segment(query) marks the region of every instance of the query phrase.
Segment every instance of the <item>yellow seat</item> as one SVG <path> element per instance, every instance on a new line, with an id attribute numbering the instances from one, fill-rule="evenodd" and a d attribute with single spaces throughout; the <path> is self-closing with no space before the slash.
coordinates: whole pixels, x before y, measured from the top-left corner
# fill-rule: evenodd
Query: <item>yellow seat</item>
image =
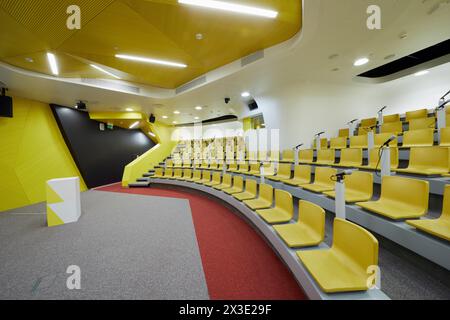
<path id="1" fill-rule="evenodd" d="M 374 147 L 378 148 L 382 146 L 386 141 L 392 137 L 393 133 L 381 133 L 379 134 L 375 134 L 374 137 Z M 398 145 L 398 139 L 392 140 L 389 144 L 390 147 L 397 147 Z"/>
<path id="2" fill-rule="evenodd" d="M 292 248 L 297 248 L 315 246 L 323 242 L 325 234 L 325 211 L 320 206 L 300 199 L 298 211 L 299 217 L 297 222 L 293 224 L 278 225 L 273 227 L 275 230 L 287 245 Z"/>
<path id="3" fill-rule="evenodd" d="M 437 219 L 408 220 L 407 223 L 412 226 L 422 231 L 445 240 L 450 241 L 450 184 L 445 186 L 443 201 L 443 207 L 441 216 Z"/>
<path id="4" fill-rule="evenodd" d="M 258 198 L 250 200 L 244 200 L 244 204 L 246 205 L 253 210 L 257 210 L 270 208 L 272 206 L 273 200 L 273 187 L 269 185 L 265 184 L 260 184 L 259 189 L 259 194 Z"/>
<path id="5" fill-rule="evenodd" d="M 282 180 L 283 183 L 294 186 L 301 186 L 305 184 L 310 184 L 311 182 L 311 166 L 303 165 L 296 165 L 294 171 L 294 177 L 290 179 Z"/>
<path id="6" fill-rule="evenodd" d="M 302 185 L 301 187 L 308 190 L 319 193 L 327 191 L 332 191 L 335 187 L 335 181 L 333 181 L 332 177 L 337 174 L 337 170 L 332 168 L 324 167 L 317 167 L 315 173 L 315 179 L 314 183 L 310 184 Z"/>
<path id="7" fill-rule="evenodd" d="M 392 122 L 388 123 L 384 123 L 381 127 L 380 132 L 383 133 L 398 134 L 403 132 L 403 123 L 401 122 Z"/>
<path id="8" fill-rule="evenodd" d="M 233 186 L 229 188 L 223 189 L 224 192 L 231 195 L 233 194 L 242 193 L 244 190 L 244 181 L 242 177 L 238 176 L 234 176 L 233 179 Z"/>
<path id="9" fill-rule="evenodd" d="M 378 241 L 371 233 L 359 226 L 343 219 L 337 218 L 334 221 L 333 234 L 333 243 L 331 249 L 323 249 L 304 251 L 298 251 L 297 255 L 302 263 L 313 277 L 323 291 L 327 293 L 362 291 L 368 290 L 369 275 L 368 272 L 369 267 L 378 265 Z"/>
<path id="10" fill-rule="evenodd" d="M 249 179 L 245 180 L 245 191 L 240 193 L 234 194 L 233 195 L 236 199 L 241 201 L 255 199 L 257 196 L 257 182 L 254 180 Z"/>
<path id="11" fill-rule="evenodd" d="M 419 110 L 412 111 L 406 112 L 406 114 L 405 121 L 408 122 L 414 119 L 427 118 L 428 116 L 428 110 L 426 109 L 421 109 Z"/>
<path id="12" fill-rule="evenodd" d="M 260 175 L 260 163 L 255 163 L 250 165 L 250 170 L 247 172 L 245 173 L 248 175 Z"/>
<path id="13" fill-rule="evenodd" d="M 345 200 L 347 203 L 351 203 L 367 201 L 371 200 L 373 195 L 373 174 L 367 172 L 355 171 L 350 175 L 346 176 L 344 181 L 345 183 Z M 323 193 L 331 198 L 335 198 L 336 194 L 335 191 L 328 191 Z"/>
<path id="14" fill-rule="evenodd" d="M 207 162 L 203 161 L 200 167 L 202 169 L 209 169 L 209 164 Z"/>
<path id="15" fill-rule="evenodd" d="M 341 153 L 340 162 L 335 166 L 346 167 L 354 167 L 361 166 L 363 161 L 363 154 L 362 149 L 343 149 L 342 148 Z"/>
<path id="16" fill-rule="evenodd" d="M 369 155 L 369 160 L 368 165 L 358 166 L 358 168 L 369 170 L 381 170 L 381 163 L 379 160 L 379 154 L 380 156 L 379 148 L 375 148 L 370 150 Z M 398 168 L 399 164 L 399 153 L 398 148 L 395 148 L 391 147 L 390 150 L 391 156 L 390 154 L 391 162 L 391 170 L 394 170 Z"/>
<path id="17" fill-rule="evenodd" d="M 192 164 L 191 160 L 184 160 L 183 163 L 182 167 L 185 168 L 189 168 L 193 165 Z"/>
<path id="18" fill-rule="evenodd" d="M 230 163 L 228 167 L 228 171 L 233 172 L 237 172 L 238 170 L 238 165 L 235 163 Z"/>
<path id="19" fill-rule="evenodd" d="M 355 203 L 359 206 L 365 209 L 391 219 L 396 220 L 418 218 L 426 214 L 428 209 L 429 193 L 429 183 L 424 180 L 413 179 L 396 176 L 384 176 L 382 179 L 380 200 L 375 201 L 361 202 Z"/>
<path id="20" fill-rule="evenodd" d="M 178 168 L 178 169 L 183 167 L 183 163 L 181 159 L 176 159 L 175 161 L 174 159 L 173 168 L 176 169 Z"/>
<path id="21" fill-rule="evenodd" d="M 202 183 L 206 186 L 212 187 L 217 186 L 221 184 L 221 173 L 219 172 L 215 172 L 212 174 L 212 178 L 211 181 L 204 183 Z"/>
<path id="22" fill-rule="evenodd" d="M 362 119 L 360 123 L 360 127 L 366 128 L 374 126 L 377 124 L 377 118 L 369 118 L 365 119 Z"/>
<path id="23" fill-rule="evenodd" d="M 374 132 L 375 134 L 376 129 L 374 128 L 371 129 L 370 127 L 359 127 L 357 131 L 358 136 L 361 136 L 368 135 L 369 132 Z"/>
<path id="24" fill-rule="evenodd" d="M 277 224 L 289 222 L 293 217 L 294 212 L 293 203 L 293 199 L 292 195 L 288 192 L 283 190 L 275 189 L 275 204 L 274 208 L 265 209 L 261 210 L 257 210 L 256 213 L 264 219 L 267 223 L 272 224 Z"/>
<path id="25" fill-rule="evenodd" d="M 383 117 L 383 123 L 399 122 L 400 120 L 400 115 L 398 114 L 391 114 L 393 115 L 388 115 Z"/>
<path id="26" fill-rule="evenodd" d="M 249 169 L 249 165 L 247 164 L 241 164 L 240 163 L 238 172 L 240 173 L 244 173 L 244 174 L 248 173 Z"/>
<path id="27" fill-rule="evenodd" d="M 320 141 L 320 148 L 323 149 L 327 149 L 328 147 L 328 142 L 327 138 L 322 138 Z M 314 139 L 313 144 L 313 149 L 316 149 L 316 139 Z"/>
<path id="28" fill-rule="evenodd" d="M 219 166 L 220 165 L 216 162 L 211 162 L 209 168 L 209 170 L 217 170 Z"/>
<path id="29" fill-rule="evenodd" d="M 350 148 L 358 148 L 367 149 L 368 147 L 368 139 L 367 135 L 362 135 L 360 136 L 356 136 L 350 137 Z"/>
<path id="30" fill-rule="evenodd" d="M 422 130 L 405 131 L 403 137 L 403 143 L 401 148 L 422 147 L 429 147 L 433 146 L 434 142 L 434 129 L 420 129 Z"/>
<path id="31" fill-rule="evenodd" d="M 169 168 L 168 167 L 165 171 L 163 176 L 159 178 L 167 179 L 171 178 L 173 175 L 173 169 Z"/>
<path id="32" fill-rule="evenodd" d="M 152 178 L 159 178 L 163 177 L 164 171 L 162 168 L 156 168 L 155 171 L 154 176 L 153 174 Z"/>
<path id="33" fill-rule="evenodd" d="M 410 148 L 410 155 L 409 164 L 407 168 L 401 169 L 396 169 L 397 172 L 416 174 L 425 175 L 438 175 L 445 174 L 449 173 L 450 169 L 449 164 L 450 159 L 449 148 L 445 147 L 433 146 L 435 147 L 426 147 Z"/>
<path id="34" fill-rule="evenodd" d="M 347 148 L 347 137 L 336 137 L 338 138 L 334 138 L 330 139 L 330 149 L 342 149 Z"/>
<path id="35" fill-rule="evenodd" d="M 413 119 L 409 121 L 409 131 L 425 129 L 435 129 L 436 125 L 436 118 L 434 117 L 429 117 L 427 118 Z"/>
<path id="36" fill-rule="evenodd" d="M 317 161 L 315 162 L 316 164 L 327 165 L 333 165 L 335 162 L 335 150 L 333 149 L 322 149 L 317 151 Z"/>
<path id="37" fill-rule="evenodd" d="M 174 161 L 170 159 L 168 160 L 166 160 L 166 168 L 172 168 L 174 165 Z"/>
<path id="38" fill-rule="evenodd" d="M 232 180 L 233 180 L 231 175 L 229 174 L 224 174 L 222 178 L 222 183 L 218 185 L 214 185 L 213 187 L 218 190 L 228 189 L 232 187 Z"/>
<path id="39" fill-rule="evenodd" d="M 292 150 L 284 150 L 282 153 L 282 160 L 279 162 L 286 163 L 293 163 L 294 161 L 294 151 Z"/>
<path id="40" fill-rule="evenodd" d="M 347 129 L 340 129 L 338 135 L 340 137 L 349 137 L 350 133 L 349 128 L 345 128 Z"/>
<path id="41" fill-rule="evenodd" d="M 267 178 L 274 181 L 279 181 L 283 180 L 290 179 L 291 175 L 291 165 L 290 163 L 284 164 L 286 163 L 280 163 L 278 167 L 278 171 L 276 175 L 265 177 Z"/>
<path id="42" fill-rule="evenodd" d="M 176 169 L 174 170 L 174 174 L 171 178 L 170 176 L 169 179 L 178 179 L 182 178 L 183 170 L 181 169 Z"/>
<path id="43" fill-rule="evenodd" d="M 440 130 L 440 146 L 443 147 L 450 147 L 450 127 L 445 127 Z"/>
<path id="44" fill-rule="evenodd" d="M 299 153 L 299 163 L 307 163 L 305 164 L 313 163 L 314 155 L 314 150 L 300 150 Z"/>
<path id="45" fill-rule="evenodd" d="M 199 170 L 195 170 L 193 173 L 193 174 L 192 178 L 186 178 L 185 180 L 189 182 L 196 182 L 201 180 L 202 178 L 202 172 Z"/>
<path id="46" fill-rule="evenodd" d="M 178 178 L 178 180 L 182 180 L 191 179 L 192 177 L 192 170 L 190 169 L 186 169 L 182 171 L 184 172 L 183 173 L 181 178 Z"/>
<path id="47" fill-rule="evenodd" d="M 213 169 L 216 171 L 218 171 L 222 172 L 225 165 L 226 167 L 226 164 L 225 164 L 223 162 L 219 164 L 217 168 Z"/>
<path id="48" fill-rule="evenodd" d="M 263 168 L 265 178 L 266 177 L 274 176 L 275 175 L 276 165 L 275 163 L 267 163 L 262 166 Z M 261 177 L 261 172 L 253 174 L 253 176 Z"/>
<path id="49" fill-rule="evenodd" d="M 210 182 L 211 178 L 211 171 L 205 171 L 207 170 L 203 171 L 202 172 L 202 178 L 200 180 L 196 181 L 195 182 L 199 184 L 204 184 Z"/>

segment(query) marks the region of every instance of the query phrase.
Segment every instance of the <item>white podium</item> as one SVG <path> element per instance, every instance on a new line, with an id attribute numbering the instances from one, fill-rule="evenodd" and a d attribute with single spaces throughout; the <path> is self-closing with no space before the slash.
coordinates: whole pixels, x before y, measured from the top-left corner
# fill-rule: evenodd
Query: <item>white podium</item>
<path id="1" fill-rule="evenodd" d="M 78 177 L 73 177 L 69 178 L 65 178 L 48 180 L 46 184 L 47 208 L 47 224 L 49 227 L 78 221 L 81 214 L 80 189 L 80 182 Z"/>

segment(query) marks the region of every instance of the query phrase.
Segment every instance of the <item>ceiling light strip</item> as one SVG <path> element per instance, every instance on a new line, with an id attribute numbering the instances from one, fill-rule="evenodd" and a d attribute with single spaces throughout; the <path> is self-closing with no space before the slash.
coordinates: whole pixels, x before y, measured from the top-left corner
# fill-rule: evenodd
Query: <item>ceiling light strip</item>
<path id="1" fill-rule="evenodd" d="M 117 77 L 119 76 L 112 74 L 114 73 L 109 72 L 106 70 L 96 65 L 92 64 L 90 64 L 91 67 L 96 69 L 97 70 L 102 72 L 117 79 L 120 79 L 120 77 Z"/>
<path id="2" fill-rule="evenodd" d="M 188 66 L 185 64 L 174 62 L 144 57 L 135 56 L 122 54 L 116 54 L 115 57 L 118 58 L 123 59 L 140 62 L 155 64 L 168 66 L 172 67 L 185 68 Z"/>
<path id="3" fill-rule="evenodd" d="M 59 75 L 59 72 L 57 63 L 55 55 L 52 53 L 47 53 L 47 57 L 51 70 L 52 74 L 57 75 Z"/>

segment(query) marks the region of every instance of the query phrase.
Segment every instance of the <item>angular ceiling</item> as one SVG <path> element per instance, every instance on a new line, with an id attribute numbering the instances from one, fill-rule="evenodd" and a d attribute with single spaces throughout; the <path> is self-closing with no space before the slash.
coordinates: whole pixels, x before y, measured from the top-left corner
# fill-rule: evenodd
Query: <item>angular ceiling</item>
<path id="1" fill-rule="evenodd" d="M 271 19 L 181 5 L 175 0 L 20 0 L 0 0 L 0 61 L 29 70 L 52 75 L 45 54 L 49 51 L 55 53 L 59 66 L 59 77 L 74 78 L 103 78 L 115 79 L 89 66 L 90 62 L 105 67 L 109 71 L 119 75 L 123 80 L 162 88 L 173 89 L 194 79 L 201 75 L 252 53 L 287 40 L 299 32 L 302 25 L 302 9 L 300 0 L 251 0 L 227 1 L 279 11 L 277 19 Z M 186 64 L 187 68 L 174 68 L 118 59 L 114 54 L 126 54 L 179 62 Z M 66 28 L 67 7 L 76 3 L 81 9 L 81 30 L 70 30 Z M 198 33 L 203 35 L 202 41 L 195 38 Z"/>

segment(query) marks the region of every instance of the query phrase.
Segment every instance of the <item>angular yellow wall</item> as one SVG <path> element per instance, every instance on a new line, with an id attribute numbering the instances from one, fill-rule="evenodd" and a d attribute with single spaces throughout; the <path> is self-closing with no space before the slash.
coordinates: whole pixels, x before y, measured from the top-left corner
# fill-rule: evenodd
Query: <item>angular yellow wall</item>
<path id="1" fill-rule="evenodd" d="M 79 176 L 82 191 L 87 189 L 66 145 L 48 104 L 14 97 L 14 118 L 0 118 L 0 211 L 16 208 L 44 201 L 46 197 L 46 187 L 45 183 L 48 179 Z"/>

